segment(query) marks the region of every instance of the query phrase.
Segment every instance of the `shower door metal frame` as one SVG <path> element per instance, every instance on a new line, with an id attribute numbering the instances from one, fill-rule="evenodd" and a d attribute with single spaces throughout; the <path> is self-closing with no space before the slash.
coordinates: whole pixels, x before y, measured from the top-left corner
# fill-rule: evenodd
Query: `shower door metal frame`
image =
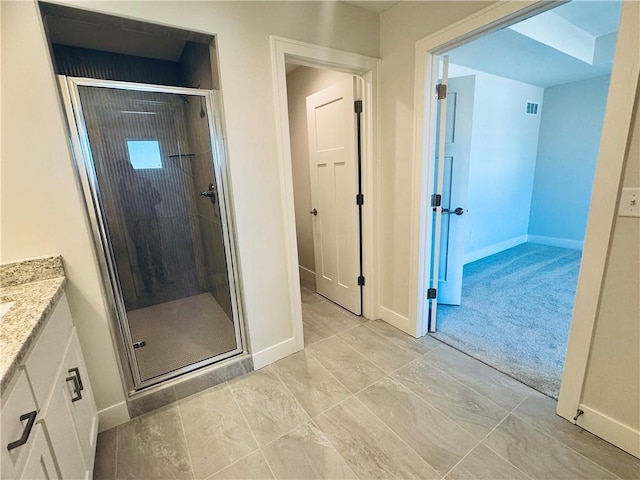
<path id="1" fill-rule="evenodd" d="M 244 320 L 237 262 L 235 231 L 229 202 L 230 187 L 222 121 L 219 95 L 216 91 L 199 89 L 65 76 L 58 76 L 69 128 L 72 151 L 91 226 L 98 259 L 105 284 L 111 287 L 107 292 L 112 314 L 112 320 L 119 333 L 118 338 L 125 350 L 134 391 L 140 390 L 243 353 L 247 353 Z M 79 87 L 107 88 L 116 90 L 161 93 L 201 97 L 205 100 L 216 184 L 218 195 L 228 277 L 237 347 L 232 350 L 146 380 L 142 380 L 136 360 L 131 333 L 107 224 L 86 124 L 84 119 Z"/>

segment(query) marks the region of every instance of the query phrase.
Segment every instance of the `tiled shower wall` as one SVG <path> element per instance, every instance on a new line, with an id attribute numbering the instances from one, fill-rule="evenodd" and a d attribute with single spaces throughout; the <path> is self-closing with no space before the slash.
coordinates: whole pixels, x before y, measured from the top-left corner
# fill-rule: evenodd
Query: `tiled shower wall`
<path id="1" fill-rule="evenodd" d="M 138 92 L 134 93 L 103 89 L 85 89 L 82 93 L 98 179 L 124 299 L 128 311 L 208 291 L 212 293 L 231 320 L 232 312 L 218 194 L 214 205 L 208 198 L 198 195 L 215 181 L 207 115 L 200 117 L 206 106 L 198 97 Z M 212 74 L 215 52 L 209 45 L 187 42 L 179 62 L 155 60 L 58 45 L 54 46 L 58 73 L 95 78 L 175 85 L 207 89 L 214 88 L 218 81 Z M 126 173 L 119 160 L 128 158 L 126 139 L 156 139 L 160 140 L 163 169 L 137 170 L 136 174 L 147 179 L 163 199 L 156 208 L 157 224 L 162 235 L 162 260 L 166 283 L 155 281 L 151 292 L 145 292 L 136 257 L 136 249 L 122 213 L 126 209 L 132 211 L 135 198 L 123 198 L 118 184 Z M 144 110 L 146 104 L 156 115 L 122 114 L 127 111 Z"/>
<path id="2" fill-rule="evenodd" d="M 205 292 L 195 276 L 196 265 L 193 245 L 198 243 L 199 232 L 191 230 L 191 220 L 195 195 L 190 158 L 176 155 L 190 153 L 185 116 L 185 100 L 175 95 L 81 87 L 81 96 L 92 148 L 93 157 L 122 291 L 127 311 Z M 140 230 L 158 229 L 161 239 L 160 248 L 164 278 L 152 272 L 154 280 L 151 292 L 146 292 L 135 251 L 145 246 L 136 245 L 131 217 Z M 162 168 L 127 171 L 126 164 L 129 160 L 127 145 L 128 139 L 158 140 L 160 144 Z M 133 191 L 125 196 L 121 184 L 130 174 L 146 180 L 152 191 L 146 194 L 159 194 L 161 201 L 153 210 L 141 207 L 146 200 L 140 192 Z M 122 113 L 138 110 L 154 112 L 148 115 Z M 159 248 L 155 241 L 152 248 Z"/>
<path id="3" fill-rule="evenodd" d="M 181 85 L 179 64 L 175 62 L 114 53 L 70 46 L 53 44 L 52 49 L 56 64 L 56 70 L 58 74 L 69 76 L 102 79 L 176 86 Z"/>
<path id="4" fill-rule="evenodd" d="M 200 243 L 194 245 L 198 279 L 214 296 L 229 318 L 233 319 L 221 219 L 219 192 L 215 186 L 216 193 L 213 203 L 209 198 L 199 197 L 195 203 L 192 231 L 200 232 Z M 216 180 L 213 168 L 212 148 L 210 139 L 208 117 L 201 114 L 207 110 L 204 99 L 197 103 L 193 97 L 185 110 L 191 148 L 195 156 L 191 158 L 193 174 L 194 189 L 199 192 L 207 190 L 210 183 L 216 186 Z M 182 82 L 186 85 L 211 90 L 215 85 L 211 73 L 211 65 L 216 61 L 211 59 L 209 45 L 197 44 L 187 45 L 181 59 Z"/>

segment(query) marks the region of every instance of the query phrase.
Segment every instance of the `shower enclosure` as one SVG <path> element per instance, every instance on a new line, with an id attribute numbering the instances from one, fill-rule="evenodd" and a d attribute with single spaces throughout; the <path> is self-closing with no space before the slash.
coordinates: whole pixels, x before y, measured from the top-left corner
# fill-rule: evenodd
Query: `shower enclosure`
<path id="1" fill-rule="evenodd" d="M 234 239 L 227 195 L 225 154 L 214 91 L 60 76 L 60 80 L 72 134 L 72 141 L 89 212 L 112 293 L 120 331 L 130 366 L 134 389 L 144 388 L 243 352 L 241 311 L 234 257 Z"/>

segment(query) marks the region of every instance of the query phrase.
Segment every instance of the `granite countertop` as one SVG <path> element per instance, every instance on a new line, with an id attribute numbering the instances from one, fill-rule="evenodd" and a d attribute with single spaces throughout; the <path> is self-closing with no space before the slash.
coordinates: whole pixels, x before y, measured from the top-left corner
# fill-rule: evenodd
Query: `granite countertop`
<path id="1" fill-rule="evenodd" d="M 61 256 L 58 256 L 0 265 L 0 303 L 15 302 L 0 320 L 0 390 L 4 391 L 53 309 L 58 300 L 62 295 L 66 280 Z"/>

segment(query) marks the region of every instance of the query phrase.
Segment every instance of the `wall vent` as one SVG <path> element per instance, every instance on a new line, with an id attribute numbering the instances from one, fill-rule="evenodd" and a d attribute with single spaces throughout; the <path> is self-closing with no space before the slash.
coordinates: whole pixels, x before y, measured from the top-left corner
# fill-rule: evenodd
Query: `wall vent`
<path id="1" fill-rule="evenodd" d="M 526 107 L 526 114 L 531 115 L 538 115 L 538 110 L 539 104 L 537 103 L 531 102 L 527 102 Z"/>

